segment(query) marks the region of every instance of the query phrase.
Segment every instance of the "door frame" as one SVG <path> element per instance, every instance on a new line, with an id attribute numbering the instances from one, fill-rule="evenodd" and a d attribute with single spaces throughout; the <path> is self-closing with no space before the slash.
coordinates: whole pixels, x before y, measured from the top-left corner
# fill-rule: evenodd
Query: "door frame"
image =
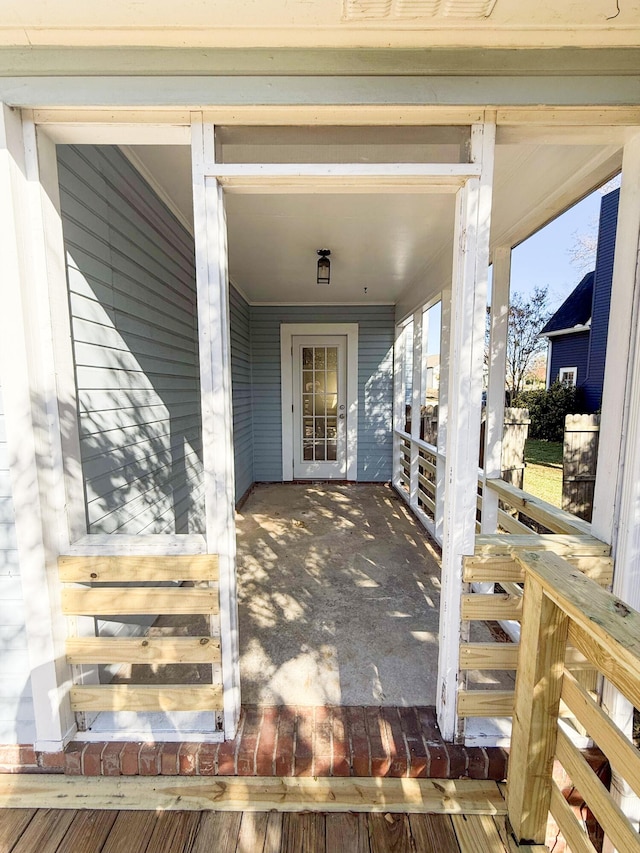
<path id="1" fill-rule="evenodd" d="M 294 444 L 292 412 L 294 399 L 293 388 L 293 336 L 340 335 L 345 336 L 347 340 L 346 371 L 346 480 L 357 481 L 358 404 L 358 324 L 334 323 L 315 324 L 311 323 L 287 324 L 283 323 L 280 327 L 281 361 L 282 451 L 282 481 L 293 481 L 293 452 Z"/>

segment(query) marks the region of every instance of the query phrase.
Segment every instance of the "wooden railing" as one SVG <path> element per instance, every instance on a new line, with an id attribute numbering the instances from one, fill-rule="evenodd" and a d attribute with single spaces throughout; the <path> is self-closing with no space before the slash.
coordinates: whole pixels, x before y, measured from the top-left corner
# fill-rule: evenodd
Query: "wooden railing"
<path id="1" fill-rule="evenodd" d="M 420 519 L 431 535 L 436 536 L 435 523 L 438 501 L 443 502 L 443 495 L 438 493 L 437 484 L 437 468 L 438 452 L 436 447 L 421 439 L 412 439 L 408 433 L 396 429 L 395 433 L 399 455 L 398 475 L 396 484 L 399 492 Z"/>
<path id="2" fill-rule="evenodd" d="M 552 551 L 515 549 L 512 561 L 523 574 L 522 623 L 507 790 L 508 816 L 517 842 L 544 843 L 549 810 L 573 853 L 595 853 L 591 842 L 552 778 L 553 759 L 557 759 L 614 846 L 620 851 L 640 851 L 640 837 L 557 720 L 563 706 L 575 716 L 621 777 L 640 796 L 640 753 L 599 707 L 592 694 L 571 673 L 567 651 L 570 645 L 611 681 L 635 707 L 640 707 L 640 614 L 606 591 L 599 584 Z"/>
<path id="3" fill-rule="evenodd" d="M 75 683 L 71 690 L 71 707 L 77 712 L 118 711 L 211 711 L 222 708 L 222 688 L 220 676 L 220 647 L 217 617 L 219 612 L 218 589 L 218 557 L 210 555 L 192 556 L 100 557 L 62 556 L 58 562 L 60 580 L 66 585 L 62 591 L 62 610 L 69 618 L 70 635 L 66 645 L 67 662 L 75 669 L 76 681 L 86 681 L 76 676 L 81 668 L 90 665 L 126 664 L 207 664 L 211 666 L 212 678 L 209 684 L 133 683 L 108 684 L 94 683 Z M 109 636 L 75 636 L 78 617 L 111 618 L 145 615 L 205 615 L 209 631 L 198 636 L 119 637 Z M 199 586 L 167 585 L 167 581 L 194 582 Z"/>
<path id="4" fill-rule="evenodd" d="M 504 532 L 512 534 L 527 534 L 533 532 L 546 532 L 582 536 L 591 534 L 591 524 L 571 514 L 500 479 L 488 479 L 480 483 L 483 490 L 488 489 L 497 494 L 501 505 L 498 510 L 498 525 Z"/>
<path id="5" fill-rule="evenodd" d="M 502 592 L 468 593 L 462 596 L 461 617 L 464 622 L 509 621 L 520 623 L 522 619 L 523 585 L 525 573 L 517 558 L 518 554 L 530 550 L 564 556 L 570 566 L 592 579 L 601 587 L 607 587 L 612 583 L 613 567 L 609 546 L 593 537 L 564 534 L 552 534 L 540 535 L 530 533 L 526 534 L 476 535 L 476 554 L 463 560 L 463 581 L 469 584 L 483 583 L 498 584 Z M 465 684 L 467 672 L 476 671 L 486 677 L 488 673 L 518 670 L 518 644 L 494 642 L 462 642 L 460 646 L 461 683 Z M 514 690 L 474 689 L 469 684 L 458 692 L 458 713 L 461 718 L 480 717 L 508 717 L 513 715 Z M 566 661 L 572 670 L 581 670 L 580 679 L 587 681 L 584 677 L 592 667 L 578 652 L 571 650 Z"/>

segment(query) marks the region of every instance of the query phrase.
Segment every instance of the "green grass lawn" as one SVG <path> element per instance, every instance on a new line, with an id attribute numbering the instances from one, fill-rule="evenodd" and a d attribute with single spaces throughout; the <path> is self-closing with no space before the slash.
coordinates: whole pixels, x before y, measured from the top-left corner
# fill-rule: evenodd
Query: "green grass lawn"
<path id="1" fill-rule="evenodd" d="M 530 439 L 526 441 L 525 456 L 524 490 L 560 508 L 562 504 L 562 443 Z"/>

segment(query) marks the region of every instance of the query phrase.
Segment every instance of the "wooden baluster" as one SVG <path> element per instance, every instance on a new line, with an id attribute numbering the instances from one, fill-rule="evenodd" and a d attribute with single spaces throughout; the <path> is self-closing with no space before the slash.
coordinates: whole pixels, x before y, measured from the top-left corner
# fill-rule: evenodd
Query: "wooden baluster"
<path id="1" fill-rule="evenodd" d="M 562 682 L 564 658 L 568 627 L 568 618 L 544 593 L 542 586 L 527 573 L 525 580 L 521 637 L 518 661 L 515 704 L 507 785 L 507 801 L 509 818 L 517 840 L 544 844 L 551 791 L 551 776 L 557 736 L 557 721 Z"/>

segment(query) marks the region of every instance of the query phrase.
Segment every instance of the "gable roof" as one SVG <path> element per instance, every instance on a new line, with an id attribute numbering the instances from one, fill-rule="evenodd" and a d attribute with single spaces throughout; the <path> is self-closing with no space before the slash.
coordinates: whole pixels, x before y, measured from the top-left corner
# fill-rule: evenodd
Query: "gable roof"
<path id="1" fill-rule="evenodd" d="M 591 319 L 594 278 L 594 271 L 588 272 L 542 329 L 539 335 L 547 335 L 557 333 L 561 331 L 570 331 L 577 326 L 585 326 Z"/>

